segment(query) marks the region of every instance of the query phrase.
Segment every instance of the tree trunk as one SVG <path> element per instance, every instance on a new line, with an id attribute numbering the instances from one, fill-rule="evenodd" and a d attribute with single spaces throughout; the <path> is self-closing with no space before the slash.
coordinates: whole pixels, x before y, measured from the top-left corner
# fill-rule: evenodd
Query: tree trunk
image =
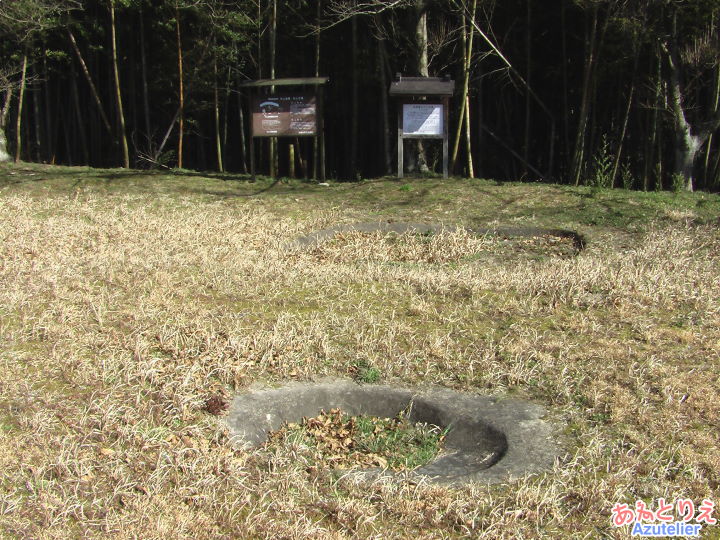
<path id="1" fill-rule="evenodd" d="M 716 188 L 720 186 L 720 149 L 716 149 L 716 157 L 714 167 L 714 177 L 712 185 Z"/>
<path id="2" fill-rule="evenodd" d="M 40 101 L 41 87 L 38 81 L 33 85 L 32 94 L 34 131 L 33 150 L 34 159 L 38 162 L 42 162 L 42 139 L 43 141 L 41 126 Z M 33 74 L 38 75 L 36 68 Z"/>
<path id="3" fill-rule="evenodd" d="M 615 156 L 611 176 L 610 187 L 615 187 L 615 182 L 619 169 L 623 150 L 624 142 L 626 135 L 635 89 L 635 82 L 633 78 L 628 98 L 623 120 L 623 123 L 618 143 L 618 147 Z"/>
<path id="4" fill-rule="evenodd" d="M 315 66 L 315 77 L 320 77 L 321 41 L 321 28 L 322 0 L 317 0 L 316 7 L 316 14 L 317 32 L 315 38 L 314 62 Z M 324 137 L 319 137 L 317 136 L 313 138 L 313 178 L 319 178 L 319 162 L 320 150 L 319 145 L 321 141 L 324 143 Z"/>
<path id="5" fill-rule="evenodd" d="M 416 70 L 418 76 L 425 77 L 429 77 L 428 48 L 427 17 L 427 0 L 415 0 L 415 7 L 417 19 L 415 30 L 416 64 Z M 429 172 L 424 146 L 420 140 L 412 140 L 414 151 L 407 154 L 410 161 L 408 169 L 412 172 L 416 170 L 422 173 Z"/>
<path id="6" fill-rule="evenodd" d="M 271 9 L 270 34 L 270 78 L 275 80 L 276 56 L 277 34 L 277 0 L 272 0 Z M 270 137 L 270 177 L 275 178 L 279 175 L 278 167 L 279 163 L 278 148 L 278 139 L 275 137 Z M 270 89 L 271 93 L 275 93 L 275 87 L 271 85 Z"/>
<path id="7" fill-rule="evenodd" d="M 574 185 L 579 185 L 583 167 L 586 135 L 589 113 L 589 106 L 591 90 L 590 86 L 595 62 L 595 47 L 597 35 L 598 11 L 597 6 L 593 8 L 590 34 L 586 44 L 587 51 L 581 101 L 580 115 L 576 137 L 576 141 L 571 170 L 572 172 L 571 180 Z"/>
<path id="8" fill-rule="evenodd" d="M 526 49 L 525 53 L 526 59 L 526 64 L 525 79 L 528 85 L 532 85 L 531 78 L 532 48 L 532 17 L 531 0 L 526 0 L 526 24 L 525 41 Z M 531 93 L 525 92 L 525 124 L 523 148 L 523 155 L 525 162 L 529 162 L 530 148 L 530 137 L 532 116 L 531 115 Z M 526 169 L 524 175 L 528 174 Z"/>
<path id="9" fill-rule="evenodd" d="M 151 130 L 148 83 L 147 72 L 146 46 L 145 39 L 144 14 L 141 6 L 139 15 L 140 17 L 140 43 L 141 65 L 141 73 L 143 92 L 143 98 L 144 120 L 149 151 L 150 150 L 152 137 Z"/>
<path id="10" fill-rule="evenodd" d="M 301 177 L 307 179 L 307 161 L 304 156 L 300 137 L 295 137 L 295 144 L 290 146 L 291 149 L 296 149 L 297 159 L 298 165 L 299 163 Z"/>
<path id="11" fill-rule="evenodd" d="M 0 110 L 0 162 L 10 161 L 11 157 L 7 151 L 7 142 L 5 130 L 7 125 L 7 119 L 13 92 L 9 87 L 5 92 L 5 97 L 4 102 Z"/>
<path id="12" fill-rule="evenodd" d="M 638 48 L 634 51 L 633 70 L 631 80 L 631 86 L 626 106 L 619 140 L 612 171 L 610 186 L 615 187 L 615 181 L 619 170 L 623 148 L 630 116 L 636 83 L 636 79 L 639 57 L 639 50 Z"/>
<path id="13" fill-rule="evenodd" d="M 76 69 L 74 64 L 72 64 L 71 72 L 72 76 L 71 86 L 77 124 L 80 137 L 85 165 L 90 165 L 90 161 L 87 138 L 83 116 L 83 111 L 80 102 L 76 74 Z"/>
<path id="14" fill-rule="evenodd" d="M 484 153 L 484 131 L 482 128 L 485 122 L 484 115 L 484 83 L 482 75 L 482 68 L 479 64 L 477 68 L 478 81 L 476 89 L 476 120 L 477 124 L 476 141 L 476 154 L 478 158 L 475 169 L 476 176 L 480 178 L 484 176 L 483 164 Z"/>
<path id="15" fill-rule="evenodd" d="M 82 70 L 89 85 L 95 102 L 99 111 L 103 125 L 110 136 L 115 140 L 112 128 L 106 114 L 96 87 L 93 81 L 87 66 L 73 34 L 69 29 L 68 32 L 68 36 L 81 66 Z M 46 78 L 46 85 L 47 83 L 47 72 L 45 72 Z M 50 128 L 48 128 L 48 133 L 50 132 Z"/>
<path id="16" fill-rule="evenodd" d="M 696 137 L 692 135 L 689 129 L 685 131 L 677 131 L 675 135 L 675 163 L 674 174 L 681 175 L 684 179 L 684 185 L 686 190 L 692 192 L 693 186 L 694 175 L 693 175 L 695 159 L 699 150 L 701 145 Z"/>
<path id="17" fill-rule="evenodd" d="M 247 147 L 245 133 L 245 124 L 242 94 L 238 91 L 237 96 L 238 115 L 240 139 L 240 151 L 241 165 L 243 173 L 248 173 L 246 154 Z"/>
<path id="18" fill-rule="evenodd" d="M 129 153 L 126 132 L 125 121 L 122 98 L 117 57 L 117 44 L 114 0 L 109 0 L 109 4 L 111 20 L 111 41 L 113 69 L 118 116 L 120 132 L 120 139 L 123 156 L 123 168 L 129 168 Z"/>
<path id="19" fill-rule="evenodd" d="M 213 82 L 214 92 L 214 106 L 215 128 L 215 133 L 216 151 L 218 167 L 219 172 L 224 172 L 222 153 L 222 143 L 220 133 L 220 115 L 219 94 L 217 78 L 217 58 L 214 56 L 213 65 L 214 78 Z"/>
<path id="20" fill-rule="evenodd" d="M 426 0 L 416 0 L 417 20 L 415 34 L 417 50 L 417 67 L 418 75 L 422 77 L 429 77 L 428 52 L 427 15 L 427 9 Z"/>
<path id="21" fill-rule="evenodd" d="M 21 132 L 24 97 L 26 82 L 27 64 L 28 60 L 27 53 L 24 53 L 23 58 L 20 87 L 18 101 L 18 107 L 16 125 L 16 139 L 15 158 L 15 162 L 20 161 L 21 157 L 22 143 Z"/>
<path id="22" fill-rule="evenodd" d="M 656 143 L 658 139 L 659 113 L 662 106 L 662 63 L 661 56 L 659 53 L 655 55 L 654 62 L 656 70 L 654 85 L 654 98 L 650 129 L 650 139 L 647 146 L 645 168 L 643 178 L 643 191 L 648 191 L 650 183 L 651 174 L 655 174 L 655 155 Z M 662 165 L 658 155 L 658 165 Z"/>
<path id="23" fill-rule="evenodd" d="M 69 120 L 66 116 L 67 112 L 67 109 L 63 107 L 64 108 L 59 108 L 60 113 L 59 116 L 60 125 L 62 125 L 63 131 L 63 137 L 65 145 L 66 156 L 66 160 L 69 165 L 73 166 L 74 164 L 72 156 L 71 135 L 69 128 Z"/>
<path id="24" fill-rule="evenodd" d="M 451 173 L 455 173 L 456 166 L 463 124 L 465 120 L 465 108 L 467 104 L 466 98 L 468 94 L 468 84 L 469 78 L 467 50 L 467 29 L 464 16 L 461 22 L 461 44 L 463 52 L 462 67 L 462 74 L 463 80 L 460 101 L 460 109 L 450 157 L 450 169 Z"/>
<path id="25" fill-rule="evenodd" d="M 565 2 L 560 2 L 561 16 L 561 33 L 562 63 L 563 99 L 563 149 L 561 154 L 564 165 L 569 162 L 569 156 L 571 151 L 570 146 L 570 111 L 568 94 L 567 45 L 567 40 L 566 9 Z"/>
<path id="26" fill-rule="evenodd" d="M 472 59 L 474 31 L 474 26 L 470 23 L 466 26 L 465 18 L 463 16 L 461 31 L 463 54 L 464 52 L 463 65 L 463 84 L 462 88 L 460 113 L 458 117 L 458 123 L 454 139 L 451 160 L 450 170 L 454 172 L 456 164 L 459 145 L 463 124 L 465 125 L 466 144 L 468 173 L 469 177 L 474 177 L 474 173 L 472 159 L 472 153 L 470 116 L 469 83 Z M 473 0 L 472 8 L 470 16 L 473 21 L 476 13 L 477 0 Z M 468 35 L 468 25 L 469 27 L 469 38 Z"/>
<path id="27" fill-rule="evenodd" d="M 390 149 L 390 128 L 388 98 L 388 79 L 386 69 L 386 62 L 387 54 L 384 39 L 377 39 L 378 69 L 380 84 L 380 101 L 383 138 L 382 137 L 383 147 L 383 174 L 388 176 L 391 172 L 392 166 L 392 159 Z M 379 25 L 379 18 L 377 18 L 377 24 Z"/>
<path id="28" fill-rule="evenodd" d="M 224 112 L 222 122 L 222 156 L 223 162 L 227 167 L 227 152 L 229 132 L 230 110 L 230 105 L 232 78 L 232 70 L 229 68 L 225 82 L 225 93 L 223 101 L 223 110 Z M 244 158 L 243 153 L 245 149 L 241 145 L 239 154 L 243 160 Z"/>
<path id="29" fill-rule="evenodd" d="M 179 5 L 177 1 L 175 3 L 176 25 L 176 39 L 178 62 L 178 86 L 179 108 L 179 132 L 178 137 L 177 168 L 183 168 L 184 125 L 184 101 L 185 97 L 184 86 L 183 59 L 182 42 Z"/>
<path id="30" fill-rule="evenodd" d="M 55 161 L 54 141 L 52 135 L 52 120 L 51 116 L 52 112 L 50 105 L 50 88 L 48 71 L 47 66 L 47 52 L 45 51 L 43 55 L 43 76 L 44 82 L 43 87 L 44 113 L 45 143 L 45 158 L 46 162 L 51 163 Z"/>
<path id="31" fill-rule="evenodd" d="M 675 134 L 675 156 L 674 175 L 681 175 L 684 179 L 684 186 L 687 191 L 693 191 L 694 175 L 694 163 L 698 153 L 711 134 L 720 126 L 720 114 L 715 113 L 715 118 L 699 129 L 694 130 L 687 119 L 684 108 L 681 85 L 680 60 L 674 43 L 669 47 L 664 47 L 669 67 L 670 79 L 668 83 L 670 108 L 673 117 Z"/>
<path id="32" fill-rule="evenodd" d="M 704 175 L 706 188 L 712 184 L 712 172 L 710 164 L 714 139 L 714 135 L 711 133 L 707 140 L 706 151 L 704 161 Z M 715 86 L 711 104 L 713 113 L 717 115 L 720 108 L 720 66 L 715 66 Z M 718 156 L 720 159 L 720 151 Z"/>
<path id="33" fill-rule="evenodd" d="M 469 178 L 475 178 L 475 173 L 473 165 L 471 133 L 470 101 L 469 94 L 464 98 L 466 99 L 465 116 L 465 129 L 466 151 L 468 174 Z"/>
<path id="34" fill-rule="evenodd" d="M 10 156 L 7 152 L 7 141 L 5 133 L 4 126 L 0 124 L 0 163 L 5 162 L 10 160 Z"/>
<path id="35" fill-rule="evenodd" d="M 257 78 L 260 79 L 264 78 L 264 69 L 263 40 L 265 32 L 264 21 L 263 0 L 258 0 L 257 3 Z M 249 153 L 251 168 L 253 163 L 262 163 L 262 159 L 264 147 L 264 143 L 263 139 L 258 139 L 259 144 L 255 145 L 252 136 L 252 127 L 249 128 L 250 136 Z M 252 115 L 249 119 L 251 126 L 252 119 Z M 253 168 L 253 174 L 255 171 Z M 256 179 L 253 177 L 253 181 Z"/>
<path id="36" fill-rule="evenodd" d="M 357 163 L 358 145 L 359 104 L 359 72 L 360 68 L 359 64 L 358 39 L 358 16 L 353 16 L 351 20 L 352 63 L 353 63 L 352 75 L 351 106 L 350 160 L 349 158 L 350 179 L 354 180 L 358 179 Z"/>

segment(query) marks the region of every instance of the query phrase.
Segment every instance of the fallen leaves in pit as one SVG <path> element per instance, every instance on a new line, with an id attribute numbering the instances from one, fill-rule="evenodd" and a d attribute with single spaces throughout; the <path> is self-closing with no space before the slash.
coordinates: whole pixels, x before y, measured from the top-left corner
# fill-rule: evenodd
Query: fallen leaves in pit
<path id="1" fill-rule="evenodd" d="M 293 445 L 304 446 L 308 451 L 313 452 L 315 461 L 339 469 L 376 468 L 390 469 L 396 471 L 409 470 L 425 463 L 417 463 L 417 456 L 410 455 L 422 444 L 432 444 L 432 457 L 436 456 L 441 449 L 446 434 L 439 427 L 421 423 L 411 423 L 403 413 L 394 418 L 383 418 L 368 416 L 349 416 L 336 407 L 328 412 L 322 411 L 318 416 L 310 418 L 304 417 L 300 423 L 284 423 L 281 428 L 269 434 L 265 447 L 269 449 L 284 445 Z"/>
<path id="2" fill-rule="evenodd" d="M 225 413 L 229 408 L 229 403 L 225 397 L 221 395 L 213 395 L 206 400 L 204 406 L 204 410 L 210 414 L 215 416 L 219 416 Z"/>
<path id="3" fill-rule="evenodd" d="M 566 257 L 574 255 L 577 249 L 574 239 L 567 237 L 563 237 L 551 235 L 537 235 L 539 236 L 517 237 L 502 237 L 502 240 L 496 244 L 498 248 L 502 246 L 508 246 L 516 251 L 531 254 L 550 256 Z"/>

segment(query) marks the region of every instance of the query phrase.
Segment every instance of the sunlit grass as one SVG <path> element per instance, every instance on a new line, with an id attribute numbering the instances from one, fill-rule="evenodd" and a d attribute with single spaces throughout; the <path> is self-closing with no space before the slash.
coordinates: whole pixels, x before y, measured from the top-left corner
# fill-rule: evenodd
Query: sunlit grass
<path id="1" fill-rule="evenodd" d="M 718 498 L 720 462 L 717 427 L 720 423 L 720 233 L 716 219 L 720 208 L 716 195 L 629 194 L 550 186 L 431 180 L 407 181 L 408 191 L 392 180 L 321 188 L 296 182 L 273 187 L 232 180 L 24 166 L 0 168 L 0 334 L 0 527 L 5 536 L 40 538 L 96 536 L 117 538 L 288 537 L 613 537 L 609 513 L 614 502 Z M 302 452 L 247 450 L 233 446 L 221 417 L 208 413 L 207 400 L 258 384 L 314 379 L 325 376 L 364 377 L 407 385 L 440 385 L 468 392 L 529 398 L 547 407 L 568 451 L 553 472 L 504 485 L 455 488 L 361 480 L 330 469 L 313 467 Z M 521 249 L 502 257 L 465 256 L 485 248 L 482 239 L 460 235 L 429 239 L 347 238 L 313 252 L 287 249 L 289 240 L 335 223 L 388 218 L 421 220 L 554 226 L 580 230 L 590 241 L 580 256 L 527 256 Z"/>

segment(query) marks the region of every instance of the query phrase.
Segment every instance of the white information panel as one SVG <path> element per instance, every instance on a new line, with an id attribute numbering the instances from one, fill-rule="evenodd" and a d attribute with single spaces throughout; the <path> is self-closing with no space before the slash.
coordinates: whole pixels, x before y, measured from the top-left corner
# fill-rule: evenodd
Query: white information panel
<path id="1" fill-rule="evenodd" d="M 443 135 L 443 108 L 442 104 L 403 104 L 403 134 L 408 135 Z"/>

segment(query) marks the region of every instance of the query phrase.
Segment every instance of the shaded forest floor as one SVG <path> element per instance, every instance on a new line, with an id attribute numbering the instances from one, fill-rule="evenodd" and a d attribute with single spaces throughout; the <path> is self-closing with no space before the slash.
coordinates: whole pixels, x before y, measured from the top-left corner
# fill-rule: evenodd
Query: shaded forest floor
<path id="1" fill-rule="evenodd" d="M 491 538 L 626 537 L 629 530 L 611 525 L 612 504 L 689 498 L 698 503 L 720 495 L 720 196 L 704 194 L 649 193 L 459 179 L 384 179 L 325 187 L 294 181 L 248 183 L 247 177 L 20 165 L 0 165 L 0 471 L 0 529 L 7 536 L 53 538 L 84 535 L 109 538 L 448 537 L 483 536 Z M 381 382 L 446 386 L 464 391 L 527 398 L 545 406 L 568 451 L 552 472 L 501 485 L 454 488 L 375 481 L 370 483 L 311 462 L 293 443 L 270 451 L 237 449 L 230 444 L 221 418 L 206 404 L 254 384 L 353 375 L 372 369 Z M 392 243 L 381 237 L 341 237 L 315 250 L 286 249 L 289 240 L 335 224 L 384 219 L 487 226 L 538 226 L 576 230 L 588 239 L 587 249 L 577 257 L 520 243 L 492 244 L 462 232 Z"/>

